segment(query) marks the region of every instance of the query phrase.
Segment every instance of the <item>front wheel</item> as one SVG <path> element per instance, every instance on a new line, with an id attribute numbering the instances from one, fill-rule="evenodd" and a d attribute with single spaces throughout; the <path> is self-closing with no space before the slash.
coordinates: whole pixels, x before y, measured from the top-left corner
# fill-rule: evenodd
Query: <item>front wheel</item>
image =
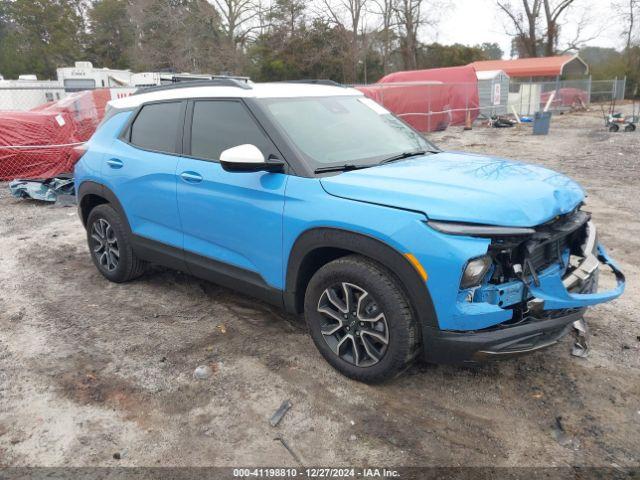
<path id="1" fill-rule="evenodd" d="M 305 318 L 316 347 L 328 362 L 341 373 L 351 378 L 368 383 L 380 382 L 395 376 L 404 370 L 415 356 L 418 339 L 418 329 L 406 297 L 395 278 L 386 268 L 364 257 L 354 255 L 341 258 L 329 263 L 318 270 L 309 283 L 305 297 Z"/>

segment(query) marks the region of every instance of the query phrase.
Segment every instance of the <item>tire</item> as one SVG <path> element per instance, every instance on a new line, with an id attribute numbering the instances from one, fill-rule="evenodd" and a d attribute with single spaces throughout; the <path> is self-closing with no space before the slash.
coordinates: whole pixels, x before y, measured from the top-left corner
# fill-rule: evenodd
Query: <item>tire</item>
<path id="1" fill-rule="evenodd" d="M 385 267 L 365 257 L 352 255 L 340 258 L 321 267 L 313 276 L 306 290 L 304 307 L 305 318 L 314 343 L 323 356 L 334 368 L 347 377 L 367 383 L 378 383 L 395 377 L 405 370 L 416 356 L 419 336 L 418 328 L 407 299 L 397 280 Z"/>
<path id="2" fill-rule="evenodd" d="M 626 125 L 624 131 L 627 132 L 634 132 L 636 129 L 636 125 L 632 123 Z"/>
<path id="3" fill-rule="evenodd" d="M 130 235 L 121 216 L 108 204 L 97 205 L 90 213 L 87 222 L 87 240 L 93 263 L 101 274 L 110 281 L 117 283 L 123 283 L 139 277 L 144 273 L 147 264 L 136 257 L 132 249 Z M 105 249 L 105 245 L 109 245 L 109 250 Z"/>
<path id="4" fill-rule="evenodd" d="M 615 124 L 610 124 L 609 129 L 610 132 L 618 132 L 620 129 L 619 125 Z"/>

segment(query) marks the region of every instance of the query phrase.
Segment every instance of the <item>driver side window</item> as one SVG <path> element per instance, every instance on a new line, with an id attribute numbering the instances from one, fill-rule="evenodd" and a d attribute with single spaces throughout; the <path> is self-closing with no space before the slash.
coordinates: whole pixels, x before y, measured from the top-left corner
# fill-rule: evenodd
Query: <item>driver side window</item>
<path id="1" fill-rule="evenodd" d="M 266 159 L 274 152 L 271 143 L 241 102 L 225 100 L 204 100 L 194 102 L 191 135 L 190 156 L 205 160 L 219 161 L 220 155 L 224 150 L 244 144 L 252 144 L 259 148 Z"/>

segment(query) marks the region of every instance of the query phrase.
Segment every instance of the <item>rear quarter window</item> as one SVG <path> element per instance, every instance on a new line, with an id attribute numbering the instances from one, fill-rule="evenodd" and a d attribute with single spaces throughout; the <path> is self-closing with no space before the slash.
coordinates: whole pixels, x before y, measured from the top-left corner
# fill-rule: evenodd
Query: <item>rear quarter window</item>
<path id="1" fill-rule="evenodd" d="M 130 143 L 137 147 L 147 150 L 169 153 L 177 153 L 177 136 L 182 123 L 180 116 L 181 108 L 181 102 L 168 102 L 166 103 L 150 104 L 143 106 L 136 118 L 131 126 Z"/>

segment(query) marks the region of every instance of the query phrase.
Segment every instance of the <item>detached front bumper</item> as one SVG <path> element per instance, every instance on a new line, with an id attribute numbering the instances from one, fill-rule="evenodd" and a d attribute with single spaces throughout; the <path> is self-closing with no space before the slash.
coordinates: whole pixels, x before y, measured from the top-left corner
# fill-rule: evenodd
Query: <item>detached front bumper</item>
<path id="1" fill-rule="evenodd" d="M 535 306 L 536 313 L 529 314 L 522 322 L 514 324 L 507 322 L 485 329 L 465 332 L 440 330 L 436 328 L 426 328 L 424 339 L 424 356 L 427 361 L 448 364 L 475 363 L 494 358 L 503 358 L 533 352 L 550 346 L 556 343 L 570 331 L 573 323 L 582 318 L 587 307 L 610 301 L 618 297 L 625 291 L 625 277 L 621 271 L 602 246 L 594 243 L 586 251 L 593 252 L 585 257 L 579 265 L 563 278 L 558 272 L 540 276 L 528 287 L 532 297 L 527 303 Z M 614 272 L 617 283 L 615 288 L 606 292 L 592 293 L 597 289 L 599 268 L 602 264 L 608 267 Z"/>
<path id="2" fill-rule="evenodd" d="M 525 323 L 512 326 L 500 326 L 487 330 L 471 332 L 460 332 L 444 331 L 432 328 L 424 342 L 425 359 L 430 362 L 441 364 L 452 364 L 477 363 L 491 359 L 515 356 L 532 352 L 554 345 L 571 330 L 573 323 L 583 317 L 584 309 L 555 313 L 560 316 L 553 318 L 545 319 L 533 318 Z"/>
<path id="3" fill-rule="evenodd" d="M 563 278 L 556 275 L 543 276 L 539 278 L 539 284 L 530 286 L 531 295 L 544 302 L 545 309 L 554 310 L 552 309 L 582 308 L 608 302 L 617 298 L 624 292 L 625 284 L 625 277 L 615 262 L 611 259 L 602 245 L 597 245 L 597 254 L 589 255 L 570 276 Z M 589 277 L 597 273 L 599 262 L 612 270 L 616 278 L 617 286 L 613 290 L 597 293 L 571 293 L 571 289 L 575 284 L 588 281 Z"/>

